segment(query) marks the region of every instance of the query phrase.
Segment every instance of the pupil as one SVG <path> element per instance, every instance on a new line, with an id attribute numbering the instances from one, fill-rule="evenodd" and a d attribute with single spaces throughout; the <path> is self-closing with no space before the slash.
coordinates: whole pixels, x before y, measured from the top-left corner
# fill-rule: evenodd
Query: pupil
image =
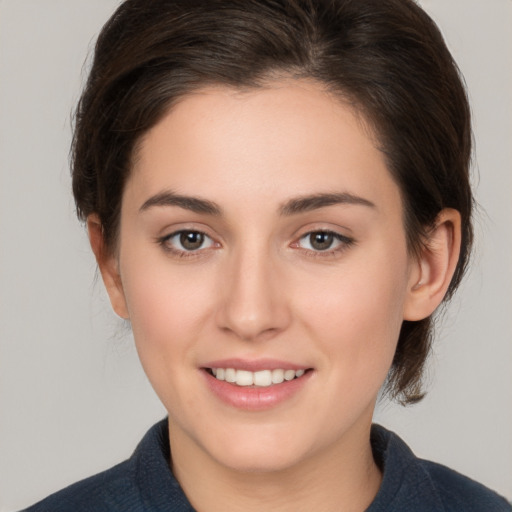
<path id="1" fill-rule="evenodd" d="M 202 233 L 194 232 L 182 232 L 180 236 L 180 242 L 183 247 L 188 250 L 195 250 L 200 248 L 204 241 L 204 236 Z"/>
<path id="2" fill-rule="evenodd" d="M 312 247 L 317 250 L 326 250 L 330 248 L 333 242 L 333 234 L 329 233 L 321 232 L 317 232 L 310 235 L 310 242 Z"/>

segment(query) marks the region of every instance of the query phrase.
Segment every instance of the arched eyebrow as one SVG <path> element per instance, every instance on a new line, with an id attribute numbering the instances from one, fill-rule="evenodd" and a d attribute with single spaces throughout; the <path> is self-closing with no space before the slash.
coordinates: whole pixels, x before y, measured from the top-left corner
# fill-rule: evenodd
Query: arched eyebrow
<path id="1" fill-rule="evenodd" d="M 334 205 L 341 204 L 360 205 L 372 208 L 375 208 L 375 204 L 364 198 L 348 193 L 320 193 L 306 196 L 302 196 L 288 200 L 278 209 L 281 216 L 290 216 Z M 138 211 L 143 212 L 153 207 L 176 206 L 191 211 L 195 213 L 216 216 L 222 216 L 222 209 L 219 205 L 212 201 L 196 197 L 177 194 L 171 191 L 163 191 L 147 199 Z"/>
<path id="2" fill-rule="evenodd" d="M 220 216 L 222 213 L 222 209 L 215 203 L 205 199 L 189 196 L 180 195 L 170 191 L 164 191 L 153 196 L 146 200 L 138 211 L 143 212 L 153 207 L 160 206 L 176 206 L 196 213 L 216 216 Z"/>
<path id="3" fill-rule="evenodd" d="M 309 195 L 291 199 L 287 201 L 281 206 L 280 211 L 281 215 L 285 216 L 289 216 L 318 209 L 334 205 L 341 204 L 360 205 L 372 208 L 376 208 L 374 203 L 364 198 L 348 193 L 342 192 L 344 193 L 322 193 Z"/>

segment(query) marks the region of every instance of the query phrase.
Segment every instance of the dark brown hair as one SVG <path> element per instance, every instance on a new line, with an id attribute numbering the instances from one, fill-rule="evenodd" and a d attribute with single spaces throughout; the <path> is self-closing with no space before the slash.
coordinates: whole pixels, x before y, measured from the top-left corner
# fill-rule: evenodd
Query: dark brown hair
<path id="1" fill-rule="evenodd" d="M 213 84 L 222 84 L 238 88 L 260 87 L 277 77 L 306 78 L 316 80 L 353 105 L 373 128 L 387 160 L 389 170 L 400 188 L 404 205 L 404 221 L 410 252 L 417 252 L 441 209 L 448 207 L 458 210 L 462 218 L 462 243 L 459 261 L 447 295 L 448 299 L 458 286 L 465 270 L 472 243 L 471 213 L 473 202 L 469 179 L 471 148 L 470 112 L 465 91 L 457 68 L 436 25 L 412 0 L 125 0 L 105 25 L 97 41 L 90 75 L 77 108 L 72 158 L 73 187 L 79 218 L 84 219 L 93 212 L 100 217 L 107 248 L 115 250 L 123 188 L 129 174 L 134 151 L 142 136 L 164 116 L 175 102 L 191 91 Z M 387 385 L 388 394 L 405 404 L 422 398 L 421 380 L 424 366 L 431 345 L 432 318 L 414 322 L 404 321 Z"/>

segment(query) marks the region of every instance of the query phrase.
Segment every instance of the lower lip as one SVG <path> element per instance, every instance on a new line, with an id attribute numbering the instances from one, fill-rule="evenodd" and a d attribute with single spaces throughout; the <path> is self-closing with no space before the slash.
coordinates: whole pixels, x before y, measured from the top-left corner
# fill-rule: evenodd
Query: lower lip
<path id="1" fill-rule="evenodd" d="M 249 411 L 261 411 L 270 409 L 289 400 L 299 392 L 309 380 L 313 372 L 309 371 L 299 378 L 266 387 L 243 386 L 239 386 L 223 381 L 217 379 L 205 370 L 202 370 L 209 388 L 221 401 L 233 407 Z"/>

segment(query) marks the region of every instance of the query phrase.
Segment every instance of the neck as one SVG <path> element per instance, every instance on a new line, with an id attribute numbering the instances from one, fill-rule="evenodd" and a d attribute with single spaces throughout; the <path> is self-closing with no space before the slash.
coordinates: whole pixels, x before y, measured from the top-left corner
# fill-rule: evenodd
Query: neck
<path id="1" fill-rule="evenodd" d="M 381 483 L 381 473 L 373 459 L 370 442 L 370 424 L 366 429 L 348 433 L 340 443 L 328 446 L 325 450 L 284 469 L 265 472 L 233 470 L 208 457 L 192 440 L 182 438 L 170 427 L 170 434 L 173 472 L 197 512 L 231 512 L 243 510 L 249 512 L 267 509 L 277 512 L 291 511 L 298 512 L 316 510 L 327 512 L 340 510 L 362 512 L 371 504 Z"/>

